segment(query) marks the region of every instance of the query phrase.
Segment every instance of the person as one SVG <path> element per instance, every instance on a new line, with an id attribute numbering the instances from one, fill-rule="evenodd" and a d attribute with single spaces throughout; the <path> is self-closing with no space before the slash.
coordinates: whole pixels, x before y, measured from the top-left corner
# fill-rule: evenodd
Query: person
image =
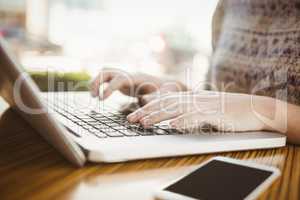
<path id="1" fill-rule="evenodd" d="M 283 1 L 277 0 L 253 0 L 249 1 L 239 0 L 220 0 L 215 11 L 212 24 L 213 48 L 213 53 L 207 78 L 207 87 L 203 90 L 191 89 L 179 81 L 171 81 L 145 74 L 130 74 L 114 69 L 103 69 L 91 84 L 91 92 L 94 97 L 99 96 L 100 100 L 104 100 L 111 95 L 114 91 L 119 90 L 124 94 L 138 97 L 143 106 L 126 117 L 131 122 L 139 122 L 145 127 L 170 119 L 170 126 L 180 130 L 184 130 L 205 124 L 209 124 L 221 131 L 276 131 L 286 134 L 289 142 L 300 144 L 300 2 L 296 0 Z M 108 84 L 104 91 L 99 94 L 99 87 L 104 83 Z"/>

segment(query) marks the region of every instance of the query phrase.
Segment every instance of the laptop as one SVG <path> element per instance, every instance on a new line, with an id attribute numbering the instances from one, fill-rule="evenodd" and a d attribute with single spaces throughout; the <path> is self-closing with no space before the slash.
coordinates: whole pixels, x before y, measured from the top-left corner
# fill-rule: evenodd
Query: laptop
<path id="1" fill-rule="evenodd" d="M 165 124 L 159 124 L 147 129 L 143 129 L 139 124 L 129 124 L 126 119 L 126 114 L 119 110 L 116 102 L 106 102 L 104 103 L 90 97 L 89 93 L 85 92 L 74 93 L 70 92 L 46 93 L 41 93 L 35 84 L 28 75 L 22 69 L 20 65 L 10 52 L 4 40 L 0 38 L 0 94 L 10 105 L 16 111 L 44 138 L 64 156 L 68 160 L 77 166 L 82 166 L 87 162 L 107 162 L 109 163 L 152 158 L 203 154 L 219 152 L 237 151 L 257 149 L 277 148 L 285 146 L 286 142 L 285 136 L 275 132 L 254 132 L 232 133 L 210 132 L 212 133 L 195 132 L 191 133 L 178 131 L 170 128 Z"/>

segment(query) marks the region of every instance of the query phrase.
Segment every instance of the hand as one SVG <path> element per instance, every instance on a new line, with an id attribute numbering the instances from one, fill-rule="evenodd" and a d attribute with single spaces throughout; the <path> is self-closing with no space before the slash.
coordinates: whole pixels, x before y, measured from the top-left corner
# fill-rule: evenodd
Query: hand
<path id="1" fill-rule="evenodd" d="M 115 91 L 119 90 L 124 94 L 129 96 L 138 97 L 141 103 L 145 104 L 154 99 L 160 94 L 163 93 L 179 91 L 184 91 L 188 89 L 182 84 L 178 82 L 165 80 L 149 75 L 145 74 L 130 74 L 126 72 L 120 70 L 109 68 L 107 68 L 102 70 L 96 78 L 92 81 L 91 86 L 91 93 L 93 97 L 99 96 L 100 100 L 103 100 L 107 98 Z M 103 83 L 108 83 L 107 87 L 106 87 L 102 93 L 99 93 L 99 88 Z"/>
<path id="2" fill-rule="evenodd" d="M 266 107 L 268 97 L 252 96 L 244 94 L 227 93 L 203 91 L 204 92 L 187 92 L 173 93 L 161 96 L 161 97 L 149 103 L 128 116 L 128 120 L 131 122 L 140 122 L 144 127 L 148 127 L 160 122 L 167 120 L 171 120 L 169 125 L 179 130 L 188 130 L 196 128 L 203 125 L 208 125 L 212 126 L 220 131 L 257 131 L 266 129 L 265 125 L 260 119 L 259 121 L 258 113 L 266 113 L 265 107 Z"/>

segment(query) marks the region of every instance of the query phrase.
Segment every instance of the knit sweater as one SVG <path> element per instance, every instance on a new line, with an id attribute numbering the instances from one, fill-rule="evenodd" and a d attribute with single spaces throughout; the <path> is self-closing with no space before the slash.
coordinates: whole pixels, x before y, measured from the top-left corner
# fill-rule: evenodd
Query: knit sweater
<path id="1" fill-rule="evenodd" d="M 300 0 L 220 0 L 213 17 L 213 55 L 211 61 L 211 66 L 208 75 L 208 81 L 210 84 L 210 89 L 231 92 L 252 94 L 268 96 L 286 101 L 290 103 L 300 105 Z"/>

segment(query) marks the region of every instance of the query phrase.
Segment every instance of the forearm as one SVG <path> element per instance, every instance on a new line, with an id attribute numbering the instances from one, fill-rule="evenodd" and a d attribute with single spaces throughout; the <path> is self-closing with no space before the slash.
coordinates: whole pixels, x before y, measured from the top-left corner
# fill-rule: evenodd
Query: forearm
<path id="1" fill-rule="evenodd" d="M 261 111 L 262 109 L 265 117 L 261 117 L 261 120 L 263 120 L 265 124 L 265 129 L 268 130 L 278 131 L 286 135 L 288 139 L 289 142 L 293 143 L 300 144 L 300 106 L 295 105 L 282 101 L 267 97 L 262 97 Z"/>
<path id="2" fill-rule="evenodd" d="M 285 134 L 287 135 L 288 139 L 289 142 L 293 143 L 300 144 L 300 106 L 295 105 L 291 104 L 287 104 L 287 117 L 286 130 Z M 283 127 L 285 122 L 281 122 Z M 283 104 L 285 103 L 283 102 L 282 102 Z"/>
<path id="3" fill-rule="evenodd" d="M 295 143 L 300 144 L 300 106 L 290 105 L 289 103 L 288 108 L 288 136 L 291 142 Z"/>
<path id="4" fill-rule="evenodd" d="M 170 88 L 171 90 L 181 92 L 190 91 L 191 89 L 186 85 L 182 82 L 178 80 L 171 78 L 166 77 L 161 79 L 162 81 L 161 86 L 165 86 L 166 88 Z"/>

